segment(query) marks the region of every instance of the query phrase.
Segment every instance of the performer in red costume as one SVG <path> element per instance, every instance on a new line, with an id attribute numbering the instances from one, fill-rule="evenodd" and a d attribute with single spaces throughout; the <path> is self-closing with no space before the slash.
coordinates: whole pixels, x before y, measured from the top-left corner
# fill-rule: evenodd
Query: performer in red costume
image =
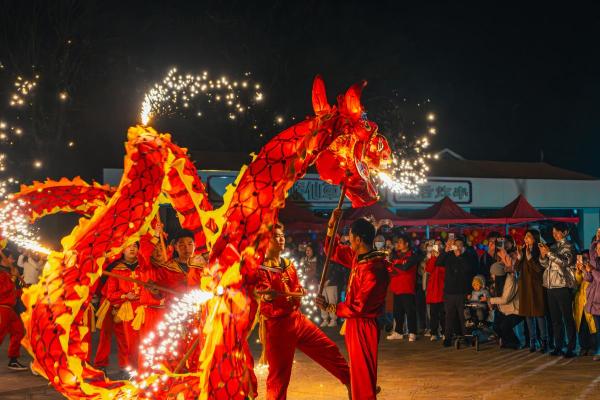
<path id="1" fill-rule="evenodd" d="M 345 339 L 349 356 L 352 396 L 352 400 L 368 400 L 375 399 L 379 389 L 377 385 L 377 363 L 380 328 L 376 319 L 382 313 L 389 281 L 387 254 L 381 251 L 374 251 L 372 246 L 376 231 L 374 226 L 368 220 L 360 218 L 352 223 L 349 235 L 350 246 L 340 246 L 336 237 L 335 249 L 331 260 L 352 269 L 347 287 L 346 301 L 336 304 L 328 304 L 322 296 L 317 297 L 316 303 L 321 308 L 335 313 L 338 317 L 346 319 L 345 326 Z M 331 236 L 335 220 L 339 217 L 341 211 L 336 210 L 333 214 L 329 226 L 328 239 Z"/>
<path id="2" fill-rule="evenodd" d="M 350 378 L 348 365 L 334 342 L 300 312 L 300 297 L 285 294 L 296 294 L 305 292 L 299 282 L 295 267 L 290 261 L 281 257 L 285 244 L 285 239 L 283 225 L 276 223 L 263 266 L 260 267 L 257 287 L 257 291 L 262 294 L 262 300 L 260 304 L 260 313 L 265 325 L 265 353 L 269 368 L 267 380 L 267 400 L 283 400 L 287 398 L 287 390 L 290 379 L 295 350 L 299 349 L 322 366 L 349 388 Z"/>
<path id="3" fill-rule="evenodd" d="M 159 271 L 160 279 L 160 283 L 175 290 L 185 293 L 189 287 L 200 288 L 200 281 L 203 275 L 208 273 L 206 259 L 200 254 L 196 254 L 196 247 L 193 232 L 186 230 L 181 230 L 173 237 L 177 256 L 166 262 L 159 261 L 153 258 L 153 264 L 162 267 Z M 157 247 L 161 246 L 160 243 Z"/>
<path id="4" fill-rule="evenodd" d="M 186 230 L 181 230 L 174 235 L 175 249 L 178 255 L 165 263 L 162 259 L 164 253 L 160 243 L 156 247 L 152 257 L 152 264 L 155 269 L 155 276 L 159 284 L 184 293 L 192 289 L 212 290 L 212 288 L 202 286 L 202 278 L 207 276 L 206 282 L 212 282 L 208 264 L 205 257 L 201 254 L 197 254 L 193 232 Z M 256 399 L 257 379 L 253 371 L 254 361 L 247 343 L 244 347 L 244 353 L 252 386 L 252 396 Z M 169 296 L 156 292 L 152 293 L 146 289 L 142 293 L 142 302 L 157 304 L 162 304 L 169 301 Z M 201 349 L 198 345 L 188 360 L 187 364 L 188 370 L 196 370 Z M 150 324 L 143 330 L 150 330 L 152 325 L 156 320 L 151 317 Z M 162 227 L 158 227 L 158 234 L 161 234 Z M 255 314 L 252 309 L 250 315 Z"/>
<path id="5" fill-rule="evenodd" d="M 132 324 L 139 301 L 140 287 L 134 283 L 113 277 L 109 277 L 101 289 L 103 299 L 98 311 L 98 322 L 101 326 L 100 338 L 94 364 L 97 368 L 104 369 L 108 366 L 112 333 L 116 335 L 118 350 L 118 364 L 121 369 L 131 366 L 135 366 L 137 362 L 137 353 L 139 336 L 137 331 L 133 329 Z M 141 271 L 138 265 L 138 244 L 136 243 L 125 248 L 121 259 L 117 261 L 108 268 L 112 273 L 140 280 Z"/>
<path id="6" fill-rule="evenodd" d="M 29 369 L 19 362 L 21 341 L 25 333 L 22 321 L 16 313 L 14 309 L 19 294 L 15 285 L 15 280 L 19 277 L 13 264 L 12 256 L 7 257 L 0 251 L 1 262 L 0 260 L 0 346 L 6 335 L 10 334 L 10 341 L 8 349 L 8 355 L 9 359 L 8 368 L 17 371 L 24 371 Z"/>

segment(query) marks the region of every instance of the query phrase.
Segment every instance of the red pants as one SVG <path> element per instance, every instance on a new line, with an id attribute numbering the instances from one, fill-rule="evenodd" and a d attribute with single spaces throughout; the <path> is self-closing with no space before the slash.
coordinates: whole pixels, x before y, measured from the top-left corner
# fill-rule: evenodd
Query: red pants
<path id="1" fill-rule="evenodd" d="M 10 334 L 10 341 L 8 349 L 8 358 L 18 358 L 20 355 L 20 344 L 25 333 L 23 323 L 12 307 L 10 306 L 0 305 L 0 345 L 1 345 L 6 334 Z"/>
<path id="2" fill-rule="evenodd" d="M 349 359 L 351 383 L 351 392 L 353 400 L 376 400 L 378 346 L 380 333 L 376 319 L 362 318 L 351 318 L 346 320 L 346 327 L 345 338 Z"/>
<path id="3" fill-rule="evenodd" d="M 267 379 L 267 400 L 285 400 L 290 379 L 295 350 L 297 348 L 315 361 L 346 385 L 350 383 L 350 373 L 346 361 L 333 341 L 303 315 L 297 311 L 288 316 L 266 320 L 266 343 L 265 348 L 267 361 L 269 365 L 269 373 Z"/>
<path id="4" fill-rule="evenodd" d="M 109 359 L 111 348 L 112 335 L 113 331 L 116 337 L 118 350 L 118 364 L 120 368 L 124 368 L 128 366 L 136 367 L 137 363 L 137 349 L 139 336 L 137 331 L 133 330 L 130 322 L 126 322 L 114 323 L 112 317 L 108 316 L 104 319 L 100 334 L 99 341 L 94 362 L 94 366 L 99 367 L 107 367 L 109 363 Z"/>

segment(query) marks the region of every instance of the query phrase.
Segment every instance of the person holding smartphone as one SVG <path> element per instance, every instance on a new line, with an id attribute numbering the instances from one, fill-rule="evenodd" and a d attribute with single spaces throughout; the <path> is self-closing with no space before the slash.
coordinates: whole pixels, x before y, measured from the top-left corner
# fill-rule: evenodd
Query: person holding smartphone
<path id="1" fill-rule="evenodd" d="M 546 302 L 543 284 L 543 274 L 544 270 L 539 261 L 540 252 L 538 244 L 540 241 L 540 234 L 538 230 L 531 229 L 526 232 L 524 240 L 525 244 L 523 247 L 518 247 L 517 260 L 515 267 L 518 277 L 519 314 L 525 318 L 529 333 L 530 344 L 530 352 L 535 352 L 538 341 L 540 341 L 540 352 L 544 353 L 548 351 L 548 336 L 545 316 Z"/>
<path id="2" fill-rule="evenodd" d="M 429 309 L 431 337 L 430 341 L 436 341 L 444 334 L 445 328 L 444 293 L 445 267 L 437 266 L 436 268 L 436 263 L 442 249 L 444 248 L 443 244 L 440 240 L 436 240 L 432 246 L 432 250 L 428 259 L 427 258 L 425 269 L 428 275 L 426 291 L 426 302 Z"/>
<path id="3" fill-rule="evenodd" d="M 477 274 L 482 275 L 487 279 L 485 280 L 489 282 L 490 278 L 490 269 L 492 265 L 496 262 L 496 248 L 495 243 L 497 239 L 501 236 L 499 232 L 493 231 L 487 235 L 487 248 L 486 250 L 479 259 Z"/>
<path id="4" fill-rule="evenodd" d="M 473 258 L 465 252 L 465 245 L 466 241 L 464 237 L 458 236 L 454 239 L 450 239 L 450 234 L 444 250 L 436 261 L 436 267 L 445 267 L 444 287 L 445 329 L 444 347 L 450 347 L 452 344 L 452 335 L 457 334 L 466 335 L 465 319 L 464 314 L 464 305 L 466 296 L 471 290 L 471 281 L 474 275 L 475 266 Z"/>
<path id="5" fill-rule="evenodd" d="M 568 358 L 575 357 L 576 335 L 575 322 L 573 316 L 573 300 L 571 292 L 575 287 L 575 256 L 573 245 L 567 240 L 568 229 L 565 223 L 558 222 L 553 225 L 552 232 L 555 242 L 551 247 L 539 242 L 540 258 L 540 263 L 544 269 L 543 278 L 543 284 L 547 289 L 547 299 L 552 320 L 555 343 L 555 348 L 549 355 L 556 356 L 562 355 Z M 567 350 L 563 353 L 563 348 L 565 344 L 565 329 L 567 333 Z"/>

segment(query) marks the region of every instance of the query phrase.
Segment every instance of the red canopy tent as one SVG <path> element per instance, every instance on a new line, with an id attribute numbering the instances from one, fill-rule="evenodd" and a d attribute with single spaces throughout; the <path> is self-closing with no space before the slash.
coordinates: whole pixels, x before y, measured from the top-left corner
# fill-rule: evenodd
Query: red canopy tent
<path id="1" fill-rule="evenodd" d="M 499 221 L 496 223 L 510 224 L 514 224 L 541 221 L 552 221 L 572 223 L 578 223 L 580 218 L 574 217 L 549 217 L 541 213 L 532 206 L 521 193 L 517 198 L 494 214 L 491 218 Z"/>
<path id="2" fill-rule="evenodd" d="M 301 230 L 306 231 L 310 230 L 315 231 L 325 230 L 327 223 L 325 219 L 315 216 L 313 212 L 306 208 L 299 206 L 291 201 L 286 201 L 286 205 L 279 213 L 279 220 L 285 225 L 286 231 L 297 231 Z"/>
<path id="3" fill-rule="evenodd" d="M 494 223 L 496 222 L 488 218 L 481 218 L 469 213 L 464 210 L 448 197 L 444 197 L 443 199 L 426 209 L 406 212 L 396 219 L 397 224 L 404 226 L 428 226 L 437 225 L 460 224 L 485 224 Z"/>

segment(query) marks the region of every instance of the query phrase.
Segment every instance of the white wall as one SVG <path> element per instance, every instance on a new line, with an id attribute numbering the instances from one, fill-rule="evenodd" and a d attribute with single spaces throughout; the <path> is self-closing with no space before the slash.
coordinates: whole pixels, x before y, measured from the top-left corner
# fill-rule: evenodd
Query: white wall
<path id="1" fill-rule="evenodd" d="M 516 198 L 519 194 L 523 194 L 535 208 L 567 208 L 571 209 L 584 208 L 600 208 L 600 180 L 580 181 L 556 180 L 541 180 L 529 179 L 525 180 L 507 179 L 460 178 L 435 177 L 435 179 L 462 180 L 472 182 L 472 203 L 461 205 L 466 208 L 501 208 Z M 407 203 L 402 205 L 402 208 L 424 208 L 428 205 Z"/>

